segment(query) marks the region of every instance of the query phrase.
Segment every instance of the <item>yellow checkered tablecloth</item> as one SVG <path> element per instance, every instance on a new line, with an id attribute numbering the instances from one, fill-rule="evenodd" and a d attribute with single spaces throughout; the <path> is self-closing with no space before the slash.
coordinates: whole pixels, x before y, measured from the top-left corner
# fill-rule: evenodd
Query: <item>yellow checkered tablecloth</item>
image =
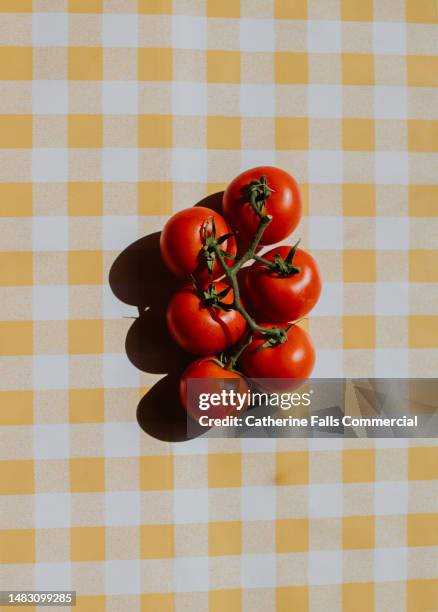
<path id="1" fill-rule="evenodd" d="M 308 324 L 319 353 L 315 376 L 437 376 L 438 366 L 438 19 L 434 0 L 0 0 L 0 589 L 76 589 L 79 611 L 218 612 L 436 612 L 438 608 L 438 448 L 434 440 L 195 440 L 181 444 L 160 441 L 141 432 L 134 415 L 140 398 L 161 376 L 138 371 L 127 359 L 123 343 L 137 310 L 115 299 L 108 284 L 108 272 L 118 253 L 141 236 L 160 230 L 168 215 L 220 190 L 241 168 L 270 163 L 291 171 L 302 185 L 307 211 L 297 233 L 319 260 L 325 281 L 324 293 Z"/>

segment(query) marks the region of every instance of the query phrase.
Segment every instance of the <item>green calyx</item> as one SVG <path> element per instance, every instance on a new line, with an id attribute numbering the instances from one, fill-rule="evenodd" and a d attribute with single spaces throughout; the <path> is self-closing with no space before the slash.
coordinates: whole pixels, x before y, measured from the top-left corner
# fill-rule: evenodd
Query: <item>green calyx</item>
<path id="1" fill-rule="evenodd" d="M 264 213 L 264 205 L 266 200 L 270 197 L 272 190 L 269 186 L 267 182 L 267 178 L 265 175 L 261 175 L 260 180 L 252 180 L 247 186 L 249 201 L 251 205 L 259 217 L 262 217 Z"/>
<path id="2" fill-rule="evenodd" d="M 266 329 L 265 331 L 261 332 L 263 337 L 266 338 L 265 342 L 260 345 L 257 349 L 256 352 L 266 348 L 273 347 L 286 342 L 288 338 L 287 332 L 288 332 L 294 323 L 290 323 L 286 328 L 282 328 L 278 327 L 276 328 Z"/>
<path id="3" fill-rule="evenodd" d="M 279 253 L 275 254 L 272 262 L 264 258 L 255 258 L 264 264 L 268 268 L 276 273 L 281 276 L 288 277 L 297 274 L 301 271 L 301 268 L 293 265 L 293 260 L 300 241 L 299 239 L 294 246 L 290 250 L 285 259 L 283 259 Z"/>
<path id="4" fill-rule="evenodd" d="M 222 303 L 222 300 L 227 296 L 232 287 L 228 286 L 224 289 L 218 293 L 216 285 L 210 283 L 206 288 L 199 284 L 196 279 L 192 275 L 192 282 L 195 289 L 200 299 L 203 306 L 208 308 L 212 307 L 224 310 L 230 309 L 230 305 Z"/>
<path id="5" fill-rule="evenodd" d="M 205 222 L 202 228 L 202 239 L 203 241 L 202 254 L 206 262 L 209 273 L 212 274 L 216 260 L 216 247 L 222 244 L 231 237 L 234 235 L 231 232 L 223 235 L 218 238 L 216 236 L 216 227 L 214 217 L 213 217 Z M 227 256 L 231 256 L 230 254 L 223 252 Z"/>

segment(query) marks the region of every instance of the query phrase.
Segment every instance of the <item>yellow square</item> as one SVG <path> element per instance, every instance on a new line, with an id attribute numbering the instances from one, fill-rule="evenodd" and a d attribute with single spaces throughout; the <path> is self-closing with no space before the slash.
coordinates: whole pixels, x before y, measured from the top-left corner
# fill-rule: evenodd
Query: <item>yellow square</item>
<path id="1" fill-rule="evenodd" d="M 240 2 L 235 0 L 207 0 L 207 5 L 206 9 L 207 13 L 207 17 L 240 18 Z"/>
<path id="2" fill-rule="evenodd" d="M 96 457 L 86 457 L 82 458 L 74 458 L 70 459 L 70 486 L 71 492 L 101 492 L 105 490 L 105 463 L 104 458 Z"/>
<path id="3" fill-rule="evenodd" d="M 406 0 L 406 21 L 409 23 L 413 23 L 436 24 L 438 21 L 438 9 L 436 0 Z"/>
<path id="4" fill-rule="evenodd" d="M 343 603 L 342 612 L 375 612 L 374 597 L 374 587 L 373 583 L 367 583 L 344 583 L 342 588 Z"/>
<path id="5" fill-rule="evenodd" d="M 290 587 L 276 587 L 276 612 L 290 612 L 294 611 L 299 612 L 309 612 L 309 603 L 308 586 L 292 586 Z"/>
<path id="6" fill-rule="evenodd" d="M 343 149 L 347 151 L 373 151 L 375 148 L 375 124 L 373 119 L 352 119 L 348 118 L 343 120 Z"/>
<path id="7" fill-rule="evenodd" d="M 0 252 L 0 286 L 14 286 L 31 285 L 33 277 L 33 260 L 31 252 Z"/>
<path id="8" fill-rule="evenodd" d="M 0 564 L 14 564 L 35 563 L 35 529 L 0 529 Z"/>
<path id="9" fill-rule="evenodd" d="M 408 150 L 414 152 L 438 152 L 438 121 L 434 120 L 411 120 L 408 121 Z"/>
<path id="10" fill-rule="evenodd" d="M 175 612 L 174 601 L 174 597 L 172 593 L 152 593 L 148 594 L 141 594 L 141 612 L 154 612 L 158 611 L 163 612 Z"/>
<path id="11" fill-rule="evenodd" d="M 275 522 L 276 532 L 276 553 L 305 552 L 309 550 L 309 525 L 307 519 L 280 519 Z"/>
<path id="12" fill-rule="evenodd" d="M 68 0 L 68 11 L 71 13 L 102 13 L 103 9 L 103 0 Z"/>
<path id="13" fill-rule="evenodd" d="M 229 51 L 207 50 L 207 80 L 211 83 L 240 83 L 240 53 L 237 51 Z"/>
<path id="14" fill-rule="evenodd" d="M 212 522 L 208 524 L 208 551 L 209 556 L 240 555 L 242 550 L 242 529 L 240 521 L 226 521 L 224 522 Z"/>
<path id="15" fill-rule="evenodd" d="M 33 351 L 33 321 L 0 321 L 0 356 L 32 355 Z"/>
<path id="16" fill-rule="evenodd" d="M 296 118 L 282 117 L 278 117 L 275 121 L 275 138 L 276 148 L 282 150 L 307 150 L 309 142 L 308 139 L 308 122 L 307 118 L 301 117 Z"/>
<path id="17" fill-rule="evenodd" d="M 438 87 L 438 56 L 427 56 L 419 55 L 421 56 L 407 55 L 407 66 L 408 86 L 423 87 Z"/>
<path id="18" fill-rule="evenodd" d="M 71 320 L 68 322 L 69 340 L 69 354 L 96 354 L 103 353 L 103 321 L 101 320 L 85 319 L 87 320 Z"/>
<path id="19" fill-rule="evenodd" d="M 70 529 L 71 543 L 71 561 L 100 561 L 105 559 L 105 527 L 73 527 Z"/>
<path id="20" fill-rule="evenodd" d="M 373 0 L 341 0 L 341 19 L 344 21 L 373 21 Z"/>
<path id="21" fill-rule="evenodd" d="M 276 19 L 286 19 L 307 20 L 307 0 L 294 0 L 292 3 L 291 0 L 275 0 L 274 11 Z"/>
<path id="22" fill-rule="evenodd" d="M 303 216 L 308 216 L 309 214 L 309 185 L 306 183 L 301 183 L 299 186 L 299 190 L 301 195 L 302 205 L 302 212 Z"/>
<path id="23" fill-rule="evenodd" d="M 68 254 L 68 263 L 69 283 L 73 285 L 83 285 L 101 284 L 103 271 L 102 252 L 100 251 L 87 251 L 70 251 Z"/>
<path id="24" fill-rule="evenodd" d="M 435 349 L 438 345 L 438 315 L 412 315 L 408 317 L 409 340 L 409 348 L 428 348 Z"/>
<path id="25" fill-rule="evenodd" d="M 138 79 L 141 81 L 172 81 L 172 50 L 169 48 L 138 48 Z"/>
<path id="26" fill-rule="evenodd" d="M 348 449 L 343 451 L 343 483 L 351 483 L 370 482 L 375 479 L 375 451 L 372 449 Z"/>
<path id="27" fill-rule="evenodd" d="M 222 612 L 226 611 L 231 612 L 242 612 L 242 597 L 240 589 L 228 589 L 226 590 L 210 590 L 208 594 L 208 612 Z"/>
<path id="28" fill-rule="evenodd" d="M 213 116 L 209 116 L 207 125 L 208 127 L 208 135 L 207 140 L 209 149 L 239 149 L 241 145 L 241 126 L 239 117 Z"/>
<path id="29" fill-rule="evenodd" d="M 85 423 L 99 423 L 104 421 L 104 389 L 95 388 L 83 388 L 79 389 L 69 389 L 69 407 L 70 423 L 76 424 Z"/>
<path id="30" fill-rule="evenodd" d="M 150 524 L 148 525 L 142 525 L 140 529 L 140 553 L 141 559 L 156 559 L 173 557 L 174 553 L 174 529 L 172 524 Z"/>
<path id="31" fill-rule="evenodd" d="M 29 425 L 33 424 L 33 391 L 27 391 L 15 390 L 13 391 L 0 391 L 0 426 Z"/>
<path id="32" fill-rule="evenodd" d="M 138 6 L 137 10 L 138 14 L 165 14 L 172 15 L 172 0 L 138 0 Z"/>
<path id="33" fill-rule="evenodd" d="M 11 0 L 0 0 L 0 13 L 9 13 L 7 12 L 15 13 L 32 13 L 32 0 L 14 0 L 12 3 Z"/>
<path id="34" fill-rule="evenodd" d="M 296 451 L 292 452 L 280 452 L 276 453 L 276 481 L 278 485 L 295 485 L 308 484 L 309 480 L 309 457 L 307 451 Z"/>
<path id="35" fill-rule="evenodd" d="M 138 118 L 138 147 L 163 148 L 168 148 L 172 146 L 172 115 L 140 115 Z"/>
<path id="36" fill-rule="evenodd" d="M 376 322 L 374 316 L 343 316 L 343 347 L 346 349 L 371 349 L 375 348 L 376 342 Z"/>
<path id="37" fill-rule="evenodd" d="M 410 547 L 438 546 L 438 513 L 409 514 L 407 518 L 408 545 Z"/>
<path id="38" fill-rule="evenodd" d="M 350 54 L 342 54 L 342 63 L 343 85 L 374 85 L 374 59 L 372 54 Z"/>
<path id="39" fill-rule="evenodd" d="M 343 517 L 342 526 L 343 549 L 365 549 L 374 548 L 375 542 L 375 524 L 373 516 L 353 516 L 349 517 Z"/>
<path id="40" fill-rule="evenodd" d="M 435 577 L 434 579 L 422 580 L 407 580 L 407 606 L 408 612 L 431 612 L 438 609 L 438 582 Z"/>
<path id="41" fill-rule="evenodd" d="M 431 250 L 426 249 L 422 250 L 411 250 L 409 253 L 409 278 L 410 282 L 438 282 L 438 250 Z"/>
<path id="42" fill-rule="evenodd" d="M 364 216 L 371 217 L 376 215 L 376 190 L 374 184 L 343 184 L 342 188 L 343 192 L 343 212 L 344 216 Z"/>
<path id="43" fill-rule="evenodd" d="M 4 216 L 7 217 L 23 217 L 32 216 L 32 183 L 0 183 L 0 217 Z"/>
<path id="44" fill-rule="evenodd" d="M 32 147 L 32 115 L 10 115 L 0 115 L 0 148 L 28 148 Z"/>
<path id="45" fill-rule="evenodd" d="M 376 276 L 376 254 L 374 250 L 358 249 L 345 249 L 343 252 L 343 276 L 344 282 L 355 282 L 370 283 L 375 282 Z"/>
<path id="46" fill-rule="evenodd" d="M 438 480 L 438 447 L 414 447 L 408 449 L 408 476 L 409 480 Z"/>
<path id="47" fill-rule="evenodd" d="M 438 207 L 436 204 L 438 200 L 438 185 L 417 184 L 411 184 L 409 187 L 409 215 L 419 217 L 434 217 L 438 216 Z"/>
<path id="48" fill-rule="evenodd" d="M 34 493 L 34 465 L 32 460 L 0 460 L 0 495 L 24 495 Z"/>
<path id="49" fill-rule="evenodd" d="M 140 458 L 140 484 L 142 490 L 167 490 L 173 488 L 173 457 L 169 455 L 167 456 L 144 456 Z"/>
<path id="50" fill-rule="evenodd" d="M 241 486 L 242 477 L 241 474 L 241 455 L 238 453 L 225 453 L 221 454 L 209 454 L 208 459 L 208 479 L 209 487 L 216 488 L 238 487 Z"/>
<path id="51" fill-rule="evenodd" d="M 308 58 L 306 53 L 300 52 L 277 52 L 275 55 L 275 80 L 276 84 L 304 84 L 308 83 Z"/>
<path id="52" fill-rule="evenodd" d="M 73 216 L 99 216 L 102 214 L 103 206 L 103 196 L 102 183 L 98 182 L 68 182 L 68 206 L 69 214 Z"/>
<path id="53" fill-rule="evenodd" d="M 103 137 L 103 124 L 102 115 L 95 115 L 84 114 L 80 115 L 68 115 L 68 143 L 69 147 L 78 148 L 97 148 L 102 147 Z"/>
<path id="54" fill-rule="evenodd" d="M 76 603 L 75 612 L 105 612 L 106 602 L 105 596 L 101 595 L 77 595 L 76 599 Z"/>
<path id="55" fill-rule="evenodd" d="M 151 215 L 167 215 L 172 213 L 173 203 L 173 184 L 170 182 L 161 182 L 138 182 L 138 214 L 147 216 Z"/>
<path id="56" fill-rule="evenodd" d="M 33 72 L 32 69 L 33 64 L 32 59 L 32 47 L 18 47 L 2 46 L 0 49 L 0 80 L 31 80 Z"/>
<path id="57" fill-rule="evenodd" d="M 70 80 L 102 80 L 103 72 L 103 50 L 99 47 L 74 47 L 70 46 L 68 49 L 68 74 Z"/>

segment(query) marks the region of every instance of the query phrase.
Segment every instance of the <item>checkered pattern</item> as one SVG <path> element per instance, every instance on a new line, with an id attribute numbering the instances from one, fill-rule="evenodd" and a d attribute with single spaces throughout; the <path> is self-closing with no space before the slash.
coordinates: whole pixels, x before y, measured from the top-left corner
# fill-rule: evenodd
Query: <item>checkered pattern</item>
<path id="1" fill-rule="evenodd" d="M 306 214 L 297 233 L 319 260 L 325 281 L 323 296 L 308 324 L 318 349 L 317 376 L 436 376 L 438 365 L 438 21 L 436 0 L 27 0 L 0 1 L 0 589 L 77 589 L 79 612 L 123 611 L 296 612 L 438 611 L 438 448 L 433 441 L 406 441 L 198 440 L 180 444 L 162 443 L 141 433 L 134 416 L 138 399 L 159 377 L 136 371 L 124 354 L 124 340 L 136 311 L 114 298 L 107 282 L 109 268 L 119 252 L 138 237 L 160 229 L 168 215 L 220 189 L 240 170 L 261 163 L 276 164 L 292 172 L 302 185 Z"/>

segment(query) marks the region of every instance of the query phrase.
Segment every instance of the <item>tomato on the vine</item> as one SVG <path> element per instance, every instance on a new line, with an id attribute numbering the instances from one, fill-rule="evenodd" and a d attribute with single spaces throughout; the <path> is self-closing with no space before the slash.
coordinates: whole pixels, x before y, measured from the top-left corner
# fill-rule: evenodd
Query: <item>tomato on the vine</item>
<path id="1" fill-rule="evenodd" d="M 308 252 L 295 247 L 279 246 L 263 254 L 262 258 L 272 263 L 272 268 L 260 261 L 254 262 L 244 277 L 244 288 L 248 307 L 257 319 L 272 323 L 281 323 L 295 321 L 304 316 L 314 307 L 318 300 L 321 292 L 321 278 L 317 262 Z M 292 254 L 291 261 L 287 261 Z"/>
<path id="2" fill-rule="evenodd" d="M 233 301 L 233 292 L 229 285 L 220 281 L 212 283 L 206 283 L 197 287 L 189 285 L 183 287 L 175 293 L 168 304 L 167 313 L 167 322 L 169 330 L 173 338 L 182 348 L 191 353 L 201 355 L 208 355 L 225 351 L 238 341 L 246 329 L 246 321 L 236 309 L 220 309 L 220 303 L 230 307 Z"/>
<path id="3" fill-rule="evenodd" d="M 162 231 L 160 239 L 160 248 L 162 259 L 171 272 L 180 278 L 188 278 L 191 274 L 196 276 L 199 280 L 204 280 L 217 278 L 223 275 L 223 271 L 216 259 L 212 249 L 208 250 L 206 241 L 215 234 L 218 239 L 224 236 L 229 236 L 221 244 L 221 248 L 232 255 L 236 255 L 236 243 L 229 226 L 223 217 L 214 211 L 205 207 L 192 207 L 176 213 L 166 223 Z M 208 265 L 210 259 L 210 271 Z"/>
<path id="4" fill-rule="evenodd" d="M 250 202 L 251 189 L 255 187 L 259 192 L 256 203 L 260 204 L 260 213 L 272 216 L 272 220 L 266 228 L 260 241 L 260 245 L 274 244 L 286 238 L 296 227 L 300 220 L 302 212 L 302 203 L 298 184 L 292 176 L 279 168 L 268 166 L 261 166 L 246 171 L 237 176 L 226 188 L 223 198 L 223 212 L 241 243 L 248 243 L 257 231 L 260 219 Z M 263 194 L 268 196 L 263 203 Z"/>

